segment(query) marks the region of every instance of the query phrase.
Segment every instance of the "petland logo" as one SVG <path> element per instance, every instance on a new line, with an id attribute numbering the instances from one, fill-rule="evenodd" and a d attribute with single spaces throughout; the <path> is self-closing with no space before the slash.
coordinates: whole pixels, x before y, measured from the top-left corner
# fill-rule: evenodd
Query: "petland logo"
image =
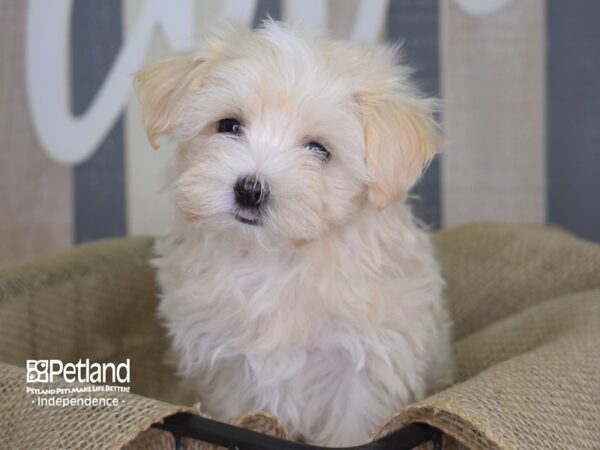
<path id="1" fill-rule="evenodd" d="M 55 376 L 60 376 L 67 382 L 71 383 L 75 382 L 86 383 L 130 383 L 130 360 L 128 357 L 125 362 L 117 364 L 111 363 L 92 363 L 89 359 L 81 360 L 76 363 L 64 363 L 60 360 L 56 359 L 44 360 L 27 360 L 27 370 L 26 379 L 27 383 L 46 383 L 53 382 Z"/>

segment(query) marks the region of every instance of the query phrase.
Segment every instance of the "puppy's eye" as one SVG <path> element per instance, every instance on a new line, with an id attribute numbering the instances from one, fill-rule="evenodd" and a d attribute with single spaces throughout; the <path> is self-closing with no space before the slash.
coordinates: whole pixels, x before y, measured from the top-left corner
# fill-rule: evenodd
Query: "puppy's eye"
<path id="1" fill-rule="evenodd" d="M 330 153 L 322 144 L 312 141 L 314 142 L 309 142 L 305 147 L 316 155 L 321 158 L 325 161 L 328 161 L 330 158 Z"/>
<path id="2" fill-rule="evenodd" d="M 235 119 L 231 118 L 222 119 L 218 122 L 218 126 L 217 133 L 224 133 L 236 135 L 240 135 L 242 132 L 242 127 L 239 121 Z"/>

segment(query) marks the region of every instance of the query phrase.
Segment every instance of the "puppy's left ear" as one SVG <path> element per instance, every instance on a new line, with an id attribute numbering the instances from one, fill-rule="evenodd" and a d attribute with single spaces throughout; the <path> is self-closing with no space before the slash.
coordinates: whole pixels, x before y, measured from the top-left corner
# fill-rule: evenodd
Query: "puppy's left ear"
<path id="1" fill-rule="evenodd" d="M 397 92 L 375 98 L 364 97 L 358 102 L 362 104 L 367 165 L 371 178 L 368 195 L 369 201 L 381 210 L 389 204 L 403 198 L 420 177 L 423 171 L 435 156 L 440 142 L 439 130 L 433 116 L 436 105 L 435 100 L 423 98 L 415 93 L 408 94 Z"/>

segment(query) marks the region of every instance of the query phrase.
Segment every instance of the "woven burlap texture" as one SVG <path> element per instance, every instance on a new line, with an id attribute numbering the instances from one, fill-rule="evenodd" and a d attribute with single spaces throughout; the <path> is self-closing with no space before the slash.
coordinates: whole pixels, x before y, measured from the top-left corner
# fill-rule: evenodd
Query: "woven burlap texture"
<path id="1" fill-rule="evenodd" d="M 446 292 L 455 322 L 457 383 L 452 387 L 396 413 L 375 432 L 378 438 L 412 421 L 427 422 L 445 431 L 445 448 L 555 449 L 600 449 L 600 246 L 576 238 L 557 228 L 538 226 L 480 224 L 467 226 L 437 233 L 435 243 L 447 283 Z M 199 411 L 191 405 L 193 399 L 166 362 L 168 343 L 154 313 L 157 299 L 153 273 L 148 265 L 153 239 L 144 237 L 112 240 L 82 246 L 63 254 L 0 271 L 0 449 L 173 449 L 173 439 L 166 433 L 149 428 L 151 424 L 178 411 Z M 118 407 L 42 407 L 32 402 L 36 398 L 26 392 L 24 360 L 54 358 L 72 362 L 84 357 L 98 362 L 132 360 L 131 393 L 109 394 L 123 400 Z M 285 437 L 286 432 L 276 418 L 255 412 L 237 420 L 236 424 Z M 186 448 L 201 448 L 200 444 L 186 440 Z"/>

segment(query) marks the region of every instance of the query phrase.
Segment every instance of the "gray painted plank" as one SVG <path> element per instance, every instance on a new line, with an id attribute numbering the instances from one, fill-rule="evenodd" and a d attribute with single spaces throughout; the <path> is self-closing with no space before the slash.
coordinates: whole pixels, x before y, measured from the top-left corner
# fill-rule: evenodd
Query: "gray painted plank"
<path id="1" fill-rule="evenodd" d="M 428 95 L 439 96 L 439 8 L 437 0 L 391 0 L 387 19 L 388 37 L 389 41 L 398 41 L 403 42 L 403 48 L 406 62 L 416 70 L 415 79 L 422 90 Z M 442 208 L 440 197 L 440 160 L 439 155 L 428 168 L 419 184 L 410 193 L 416 197 L 412 202 L 416 215 L 428 225 L 435 229 L 441 226 Z"/>
<path id="2" fill-rule="evenodd" d="M 268 17 L 270 17 L 275 20 L 281 20 L 281 0 L 259 0 L 257 3 L 255 14 L 253 22 L 253 27 L 259 26 L 262 21 Z"/>
<path id="3" fill-rule="evenodd" d="M 547 65 L 548 181 L 548 221 L 565 227 L 584 238 L 600 241 L 600 91 L 597 86 L 600 79 L 600 3 L 596 0 L 581 0 L 570 2 L 559 0 L 549 0 L 547 6 L 548 57 Z"/>
<path id="4" fill-rule="evenodd" d="M 121 236 L 126 234 L 126 221 L 123 117 L 122 114 L 92 157 L 74 168 L 74 224 L 75 242 L 80 242 L 113 236 Z M 102 83 L 120 47 L 122 39 L 122 8 L 120 0 L 108 0 L 100 2 L 93 0 L 76 0 L 73 4 L 71 38 L 72 106 L 74 114 L 80 114 L 86 110 Z"/>

